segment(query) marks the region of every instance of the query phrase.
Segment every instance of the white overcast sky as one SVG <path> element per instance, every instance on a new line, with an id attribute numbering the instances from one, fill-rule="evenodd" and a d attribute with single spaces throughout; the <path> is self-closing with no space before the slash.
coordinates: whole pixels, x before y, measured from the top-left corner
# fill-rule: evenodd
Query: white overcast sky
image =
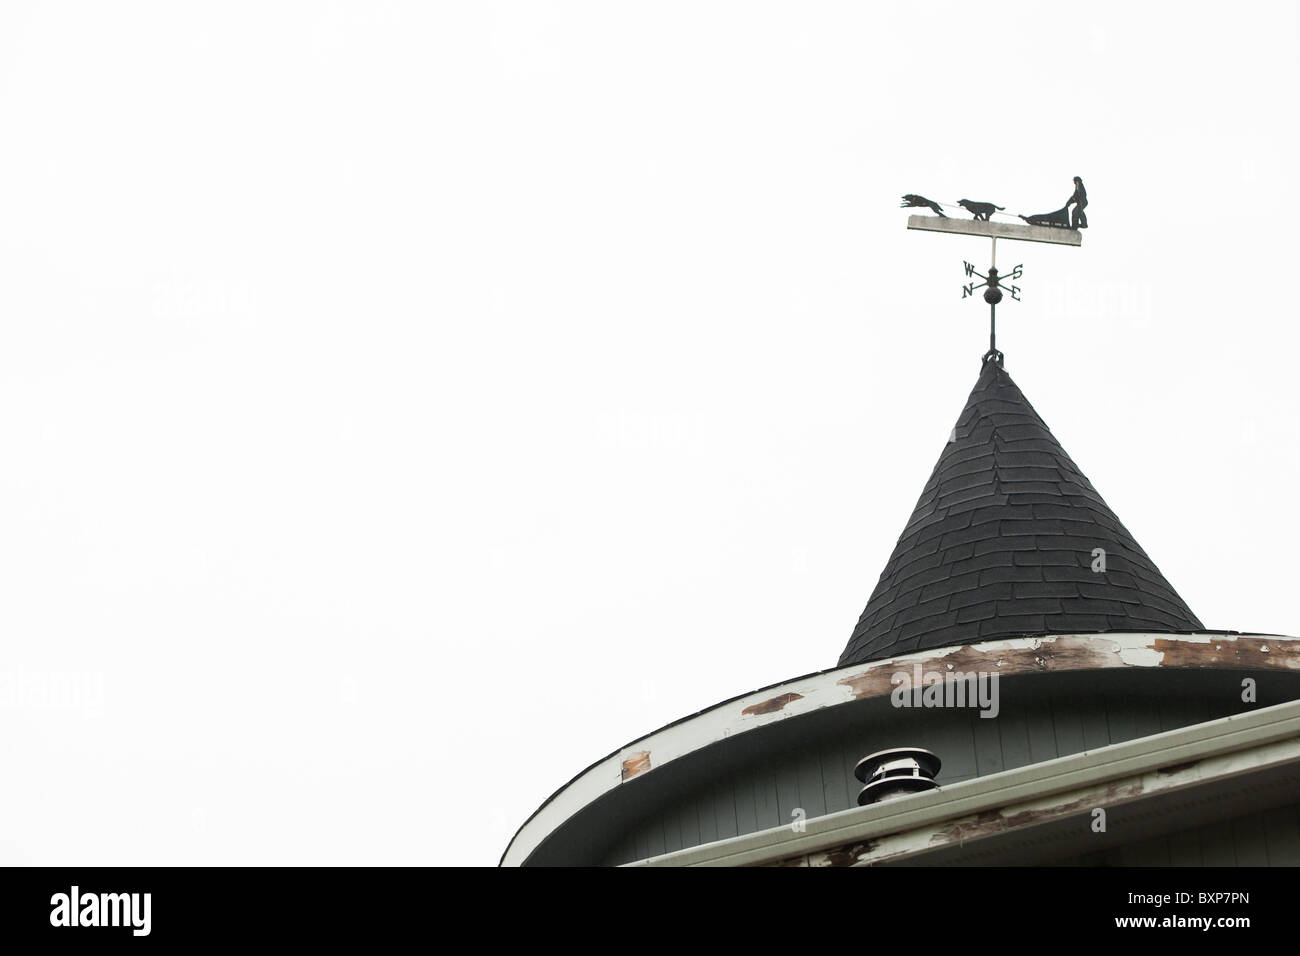
<path id="1" fill-rule="evenodd" d="M 1083 248 L 1003 243 L 1000 260 L 1025 263 L 1022 299 L 999 310 L 1005 365 L 1059 439 L 1207 627 L 1300 634 L 1296 602 L 1297 488 L 1297 4 L 887 4 L 695 2 L 3 4 L 0 16 L 0 859 L 2 864 L 495 863 L 515 829 L 549 794 L 597 758 L 663 724 L 747 690 L 834 665 L 975 381 L 987 339 L 987 308 L 960 298 L 963 258 L 987 265 L 987 241 L 906 231 L 900 193 L 985 200 L 1028 214 L 1060 208 L 1079 174 L 1092 200 Z"/>

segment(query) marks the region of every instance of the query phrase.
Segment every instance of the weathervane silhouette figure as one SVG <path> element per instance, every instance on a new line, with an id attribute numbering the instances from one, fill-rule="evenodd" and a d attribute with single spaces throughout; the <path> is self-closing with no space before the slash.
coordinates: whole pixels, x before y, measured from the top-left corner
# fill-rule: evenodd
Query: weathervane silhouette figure
<path id="1" fill-rule="evenodd" d="M 970 201 L 966 199 L 958 200 L 958 205 L 963 207 L 973 214 L 975 220 L 989 221 L 992 214 L 996 211 L 1002 211 L 1005 207 L 997 206 L 991 203 Z"/>
<path id="2" fill-rule="evenodd" d="M 1062 208 L 1053 212 L 1019 217 L 1031 225 L 1072 228 L 1076 230 L 1087 228 L 1087 218 L 1083 211 L 1088 203 L 1086 192 L 1081 177 L 1073 176 L 1074 192 Z M 1075 207 L 1071 216 L 1070 208 L 1071 204 Z"/>
<path id="3" fill-rule="evenodd" d="M 901 208 L 910 207 L 926 207 L 930 208 L 940 216 L 946 218 L 939 204 L 919 195 L 911 194 L 907 194 L 902 197 L 903 200 Z"/>
<path id="4" fill-rule="evenodd" d="M 1006 275 L 999 274 L 996 264 L 996 243 L 999 238 L 1075 246 L 1081 246 L 1082 238 L 1079 230 L 1087 228 L 1086 208 L 1088 200 L 1081 177 L 1075 176 L 1074 191 L 1064 207 L 1054 212 L 1028 216 L 1016 214 L 1026 225 L 990 221 L 993 215 L 1003 212 L 1006 207 L 964 199 L 954 204 L 972 213 L 972 220 L 953 219 L 943 213 L 942 204 L 917 194 L 903 194 L 903 207 L 925 207 L 934 211 L 938 216 L 910 215 L 908 222 L 909 229 L 988 237 L 991 241 L 990 267 L 986 273 L 978 272 L 972 263 L 963 261 L 967 278 L 978 277 L 984 281 L 976 284 L 973 280 L 962 287 L 962 298 L 972 297 L 978 289 L 984 289 L 983 299 L 990 305 L 990 327 L 989 348 L 982 361 L 1002 367 L 1005 356 L 996 347 L 996 306 L 1004 299 L 1004 289 L 1015 301 L 1020 301 L 1019 286 L 1007 284 L 1008 280 L 1019 280 L 1023 274 L 1023 264 L 1018 264 Z"/>
<path id="5" fill-rule="evenodd" d="M 1075 187 L 1074 192 L 1066 204 L 1067 209 L 1072 203 L 1075 207 L 1071 221 L 1071 227 L 1077 229 L 1087 228 L 1087 220 L 1084 210 L 1088 204 L 1087 196 L 1081 177 L 1075 176 L 1073 180 Z"/>

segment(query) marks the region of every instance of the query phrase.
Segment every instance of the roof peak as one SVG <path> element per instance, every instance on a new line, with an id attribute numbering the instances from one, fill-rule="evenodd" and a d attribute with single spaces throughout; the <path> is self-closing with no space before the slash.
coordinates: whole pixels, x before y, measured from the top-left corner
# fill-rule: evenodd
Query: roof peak
<path id="1" fill-rule="evenodd" d="M 986 355 L 977 382 L 840 659 L 840 667 L 928 648 L 1025 635 L 1120 631 L 1179 632 L 1204 628 L 1067 454 L 1001 364 L 1001 354 Z"/>

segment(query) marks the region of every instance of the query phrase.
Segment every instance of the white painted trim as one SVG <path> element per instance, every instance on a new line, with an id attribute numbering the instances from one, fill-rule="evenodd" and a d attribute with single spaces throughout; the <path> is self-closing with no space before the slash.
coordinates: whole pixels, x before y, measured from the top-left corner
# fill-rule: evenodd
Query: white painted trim
<path id="1" fill-rule="evenodd" d="M 1015 665 L 1014 673 L 1026 673 L 1025 668 L 1047 671 L 1164 666 L 1171 648 L 1184 646 L 1205 658 L 1200 664 L 1175 663 L 1169 666 L 1237 667 L 1236 653 L 1249 641 L 1251 650 L 1277 651 L 1275 667 L 1300 670 L 1300 639 L 1278 635 L 1201 633 L 1193 634 L 1118 633 L 1029 637 L 946 647 L 813 674 L 726 701 L 685 720 L 667 726 L 629 744 L 587 769 L 550 798 L 518 831 L 502 859 L 502 866 L 520 865 L 552 833 L 569 818 L 605 794 L 649 771 L 724 739 L 815 711 L 887 693 L 891 674 L 927 662 L 941 664 L 945 658 L 960 661 L 965 668 L 974 657 L 992 666 Z M 1064 664 L 1083 649 L 1088 660 Z M 624 777 L 624 765 L 634 772 Z"/>

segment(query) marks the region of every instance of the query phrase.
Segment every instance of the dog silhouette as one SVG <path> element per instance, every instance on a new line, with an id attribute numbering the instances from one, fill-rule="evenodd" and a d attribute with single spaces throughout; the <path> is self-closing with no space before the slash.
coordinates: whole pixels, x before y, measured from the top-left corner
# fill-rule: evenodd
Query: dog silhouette
<path id="1" fill-rule="evenodd" d="M 927 207 L 931 209 L 941 217 L 947 218 L 937 202 L 932 201 L 922 196 L 914 194 L 907 194 L 902 197 L 903 201 L 901 207 Z"/>
<path id="2" fill-rule="evenodd" d="M 975 220 L 980 221 L 989 221 L 991 214 L 995 211 L 1002 211 L 1004 207 L 996 206 L 991 203 L 979 202 L 963 199 L 958 202 L 958 204 L 973 214 Z"/>

